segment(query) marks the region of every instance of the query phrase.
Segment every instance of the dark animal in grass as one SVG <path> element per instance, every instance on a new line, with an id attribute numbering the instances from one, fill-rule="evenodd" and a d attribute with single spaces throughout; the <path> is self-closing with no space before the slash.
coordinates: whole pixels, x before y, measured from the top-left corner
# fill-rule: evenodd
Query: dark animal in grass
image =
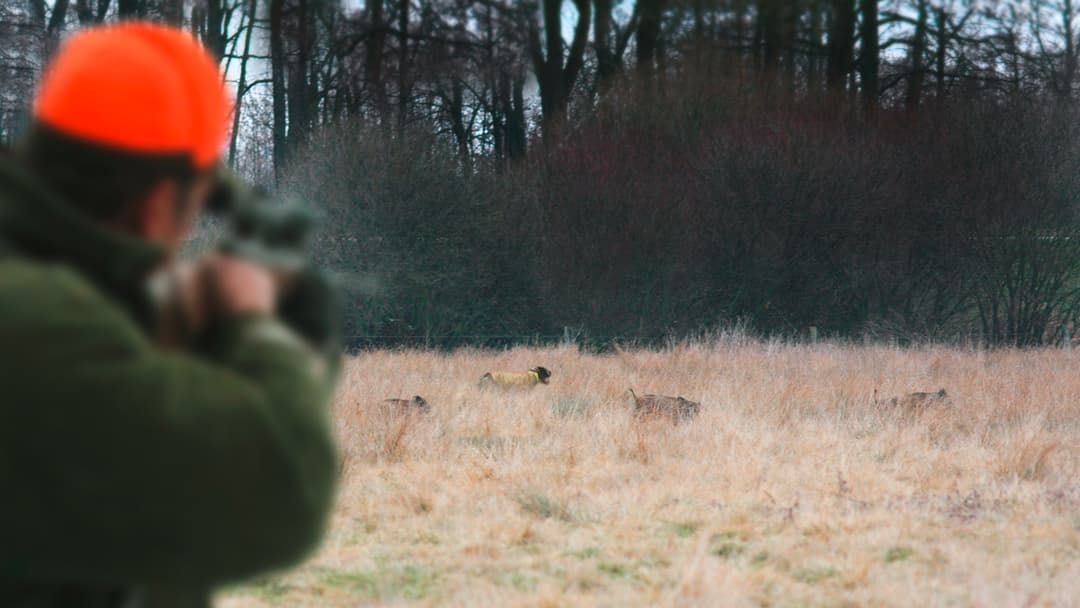
<path id="1" fill-rule="evenodd" d="M 387 399 L 382 402 L 385 408 L 393 412 L 414 412 L 423 414 L 430 412 L 431 406 L 423 397 L 417 395 L 410 399 Z"/>
<path id="2" fill-rule="evenodd" d="M 632 389 L 628 389 L 628 395 L 634 399 L 633 416 L 640 421 L 662 418 L 668 418 L 675 424 L 692 420 L 699 413 L 701 406 L 699 402 L 691 401 L 680 396 L 674 397 L 650 394 L 646 394 L 639 396 Z"/>
<path id="3" fill-rule="evenodd" d="M 946 407 L 951 404 L 949 397 L 945 389 L 943 388 L 935 392 L 914 392 L 907 395 L 878 401 L 878 404 L 888 407 L 899 409 L 907 413 L 917 413 L 936 408 L 942 407 Z"/>
<path id="4" fill-rule="evenodd" d="M 531 388 L 539 384 L 548 384 L 552 373 L 544 367 L 536 367 L 526 372 L 503 372 L 497 371 L 484 374 L 480 380 L 480 387 L 523 388 Z"/>

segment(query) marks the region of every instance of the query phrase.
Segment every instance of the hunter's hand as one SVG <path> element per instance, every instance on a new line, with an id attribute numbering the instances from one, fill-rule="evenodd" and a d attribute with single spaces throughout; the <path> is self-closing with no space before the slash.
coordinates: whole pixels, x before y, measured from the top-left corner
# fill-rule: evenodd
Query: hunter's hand
<path id="1" fill-rule="evenodd" d="M 260 265 L 238 258 L 220 254 L 213 254 L 204 259 L 200 265 L 201 280 L 209 299 L 208 303 L 214 317 L 223 317 L 256 314 L 273 315 L 276 309 L 278 294 L 275 279 L 271 271 Z"/>

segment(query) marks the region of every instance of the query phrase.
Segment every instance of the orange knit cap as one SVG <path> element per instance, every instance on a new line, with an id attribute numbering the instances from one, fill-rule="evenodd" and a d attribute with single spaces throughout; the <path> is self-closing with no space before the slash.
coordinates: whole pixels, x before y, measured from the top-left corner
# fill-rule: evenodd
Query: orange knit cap
<path id="1" fill-rule="evenodd" d="M 196 169 L 207 168 L 216 161 L 227 134 L 231 101 L 215 61 L 193 37 L 180 30 L 144 22 L 126 22 L 121 24 L 94 28 L 77 33 L 63 44 L 44 75 L 34 106 L 34 115 L 41 122 L 59 131 L 94 143 L 139 153 L 189 156 Z"/>

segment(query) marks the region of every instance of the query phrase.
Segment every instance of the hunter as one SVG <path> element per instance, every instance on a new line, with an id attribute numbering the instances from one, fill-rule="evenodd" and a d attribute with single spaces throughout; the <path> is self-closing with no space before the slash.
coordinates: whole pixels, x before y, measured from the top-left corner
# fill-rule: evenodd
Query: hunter
<path id="1" fill-rule="evenodd" d="M 336 468 L 327 410 L 338 366 L 335 336 L 304 331 L 333 315 L 324 291 L 298 292 L 261 264 L 217 253 L 198 261 L 198 279 L 182 286 L 211 313 L 188 348 L 165 348 L 156 341 L 157 309 L 150 278 L 171 266 L 210 192 L 228 129 L 231 101 L 216 63 L 194 38 L 179 30 L 136 21 L 77 32 L 58 50 L 40 82 L 27 132 L 11 153 L 0 159 L 0 607 L 157 608 L 209 606 L 215 588 L 265 571 L 292 566 L 317 547 L 332 505 Z"/>

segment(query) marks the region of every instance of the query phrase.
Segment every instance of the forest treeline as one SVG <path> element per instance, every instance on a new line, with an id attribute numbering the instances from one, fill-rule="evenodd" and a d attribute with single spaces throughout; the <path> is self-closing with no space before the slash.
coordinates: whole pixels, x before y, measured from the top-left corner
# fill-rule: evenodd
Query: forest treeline
<path id="1" fill-rule="evenodd" d="M 1064 339 L 1080 311 L 1076 100 L 1080 45 L 1080 6 L 1071 0 L 748 0 L 393 0 L 346 3 L 317 0 L 131 0 L 0 0 L 0 34 L 9 42 L 0 53 L 0 134 L 18 124 L 18 99 L 66 30 L 135 15 L 190 27 L 219 58 L 236 88 L 239 108 L 228 158 L 242 173 L 320 208 L 327 222 L 315 254 L 341 276 L 347 288 L 348 333 L 359 343 L 482 343 L 486 336 L 561 335 L 565 326 L 595 337 L 677 338 L 740 321 L 765 334 L 799 335 L 814 325 L 825 336 L 974 341 L 990 345 L 1036 346 Z"/>

